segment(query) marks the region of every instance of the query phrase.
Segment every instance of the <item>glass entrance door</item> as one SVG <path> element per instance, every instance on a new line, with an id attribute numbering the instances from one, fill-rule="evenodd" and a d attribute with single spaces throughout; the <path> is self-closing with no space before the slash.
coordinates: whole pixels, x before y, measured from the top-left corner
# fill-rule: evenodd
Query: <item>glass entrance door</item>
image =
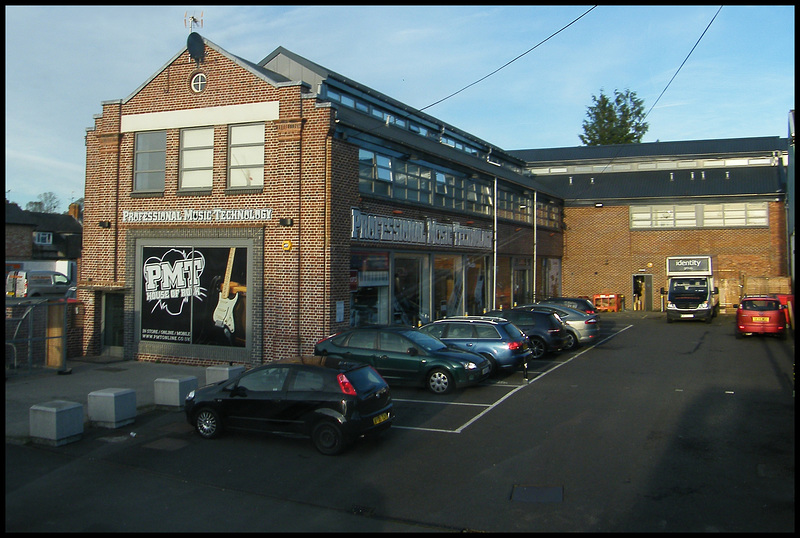
<path id="1" fill-rule="evenodd" d="M 428 269 L 429 265 L 427 256 L 419 255 L 400 254 L 394 256 L 394 274 L 392 308 L 392 323 L 415 326 L 431 322 Z"/>

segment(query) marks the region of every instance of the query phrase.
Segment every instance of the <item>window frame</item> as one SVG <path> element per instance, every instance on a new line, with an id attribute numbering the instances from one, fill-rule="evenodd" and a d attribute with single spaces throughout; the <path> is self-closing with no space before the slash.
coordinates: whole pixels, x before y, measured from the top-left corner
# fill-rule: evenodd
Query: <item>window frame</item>
<path id="1" fill-rule="evenodd" d="M 165 189 L 166 179 L 166 168 L 167 142 L 168 134 L 166 130 L 160 130 L 156 131 L 144 131 L 136 132 L 134 136 L 133 182 L 132 189 L 133 193 L 163 193 Z M 163 167 L 153 168 L 144 168 L 145 164 L 140 169 L 140 162 L 146 157 L 151 157 L 157 154 L 163 155 Z M 142 149 L 143 141 L 145 137 L 150 138 L 156 135 L 163 135 L 163 147 Z M 160 181 L 160 185 L 153 187 L 149 185 L 149 180 L 154 177 L 156 182 Z M 143 187 L 140 178 L 144 179 L 146 175 L 148 178 L 148 184 Z M 151 165 L 150 161 L 146 165 Z"/>
<path id="2" fill-rule="evenodd" d="M 228 126 L 228 144 L 227 150 L 228 154 L 227 173 L 227 188 L 235 190 L 250 189 L 263 189 L 265 181 L 265 147 L 266 141 L 265 126 L 264 122 L 233 124 Z M 233 143 L 234 131 L 241 128 L 244 129 L 256 127 L 254 126 L 260 126 L 260 140 L 250 140 L 243 142 Z M 245 171 L 243 170 L 260 171 L 260 182 L 251 183 L 243 185 L 239 184 L 233 184 L 232 178 L 237 171 Z M 253 148 L 260 148 L 260 152 L 256 152 L 260 157 L 260 162 L 247 162 L 244 164 L 240 164 L 234 154 L 239 150 L 255 149 Z M 253 180 L 252 175 L 248 175 L 248 180 Z"/>
<path id="3" fill-rule="evenodd" d="M 178 191 L 206 191 L 211 190 L 213 183 L 214 148 L 214 126 L 210 127 L 202 127 L 186 129 L 181 129 L 180 133 L 179 152 Z M 186 146 L 184 141 L 188 132 L 210 132 L 211 138 L 211 145 Z M 210 152 L 210 162 L 202 166 L 187 167 L 186 163 L 188 154 L 203 152 Z M 207 178 L 203 178 L 207 183 L 196 185 L 186 186 L 184 183 L 184 176 L 186 172 L 192 173 L 201 172 L 207 172 Z"/>

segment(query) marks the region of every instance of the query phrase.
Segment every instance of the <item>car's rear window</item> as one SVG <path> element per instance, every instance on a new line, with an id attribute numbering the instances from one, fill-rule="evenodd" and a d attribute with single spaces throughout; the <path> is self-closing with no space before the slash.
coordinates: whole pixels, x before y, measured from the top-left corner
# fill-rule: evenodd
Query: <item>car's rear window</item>
<path id="1" fill-rule="evenodd" d="M 387 384 L 380 375 L 370 366 L 364 366 L 344 372 L 347 378 L 359 393 L 370 393 L 383 387 Z"/>
<path id="2" fill-rule="evenodd" d="M 762 300 L 754 300 L 744 300 L 742 303 L 742 309 L 747 310 L 762 311 L 766 311 L 779 310 L 779 301 L 775 300 L 770 300 L 766 299 Z"/>
<path id="3" fill-rule="evenodd" d="M 477 324 L 475 328 L 477 338 L 484 339 L 500 339 L 500 335 L 495 327 L 491 325 Z"/>
<path id="4" fill-rule="evenodd" d="M 520 330 L 514 325 L 510 323 L 509 324 L 505 324 L 504 326 L 509 335 L 513 338 L 522 338 L 523 336 Z"/>

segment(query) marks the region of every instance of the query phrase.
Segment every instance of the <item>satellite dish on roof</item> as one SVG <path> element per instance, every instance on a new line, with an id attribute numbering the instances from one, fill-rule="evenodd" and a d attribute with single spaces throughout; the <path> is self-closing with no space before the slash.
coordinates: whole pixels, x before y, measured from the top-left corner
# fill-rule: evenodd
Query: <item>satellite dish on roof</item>
<path id="1" fill-rule="evenodd" d="M 187 48 L 190 56 L 198 65 L 204 61 L 205 53 L 205 46 L 203 38 L 197 32 L 193 32 L 189 34 L 187 41 Z"/>
<path id="2" fill-rule="evenodd" d="M 205 53 L 205 47 L 203 38 L 198 33 L 194 32 L 194 27 L 197 26 L 201 28 L 203 27 L 203 11 L 198 19 L 194 14 L 188 17 L 188 10 L 185 14 L 184 25 L 190 29 L 190 33 L 187 40 L 187 48 L 190 56 L 198 65 L 204 61 Z"/>

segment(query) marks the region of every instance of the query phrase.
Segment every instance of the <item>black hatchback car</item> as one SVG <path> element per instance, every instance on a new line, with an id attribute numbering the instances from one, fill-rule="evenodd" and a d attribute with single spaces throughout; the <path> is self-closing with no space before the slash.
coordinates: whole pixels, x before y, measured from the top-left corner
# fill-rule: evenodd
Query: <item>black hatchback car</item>
<path id="1" fill-rule="evenodd" d="M 567 333 L 564 324 L 557 316 L 550 312 L 538 312 L 512 309 L 510 310 L 498 310 L 490 311 L 485 315 L 504 318 L 521 330 L 528 337 L 528 344 L 531 350 L 531 359 L 541 359 L 548 353 L 561 351 L 566 346 Z"/>
<path id="2" fill-rule="evenodd" d="M 389 428 L 394 418 L 393 405 L 389 388 L 384 379 L 371 367 L 362 363 L 341 361 L 320 357 L 278 361 L 252 369 L 231 380 L 226 380 L 191 391 L 185 400 L 185 412 L 188 421 L 203 438 L 215 438 L 225 429 L 298 434 L 310 437 L 314 445 L 321 453 L 331 455 L 340 453 L 353 441 L 361 435 L 378 433 Z"/>

